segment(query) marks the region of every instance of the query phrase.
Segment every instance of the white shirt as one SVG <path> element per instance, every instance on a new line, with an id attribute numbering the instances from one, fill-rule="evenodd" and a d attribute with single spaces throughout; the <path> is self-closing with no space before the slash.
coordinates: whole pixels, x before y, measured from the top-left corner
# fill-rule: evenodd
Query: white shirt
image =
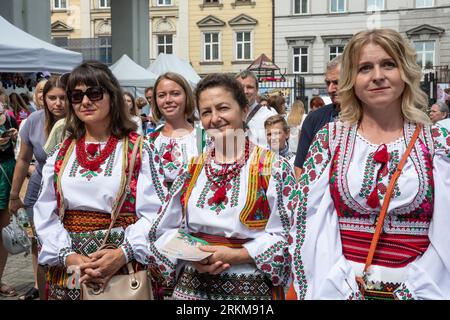
<path id="1" fill-rule="evenodd" d="M 293 261 L 294 286 L 298 296 L 303 299 L 348 299 L 356 296 L 359 291 L 354 275 L 361 275 L 364 265 L 350 260 L 344 256 L 340 230 L 372 233 L 380 208 L 373 209 L 368 206 L 366 200 L 375 182 L 388 186 L 390 173 L 379 181 L 373 173 L 373 166 L 378 170 L 380 164 L 373 165 L 373 155 L 379 147 L 367 141 L 356 132 L 356 125 L 341 134 L 349 139 L 347 143 L 338 143 L 333 147 L 332 139 L 335 123 L 330 123 L 318 132 L 310 148 L 311 155 L 305 166 L 305 171 L 299 180 L 298 193 L 303 196 L 294 215 L 294 223 L 291 233 L 293 240 L 290 250 Z M 394 235 L 428 235 L 430 244 L 424 253 L 404 267 L 393 268 L 372 264 L 370 271 L 371 277 L 376 281 L 401 283 L 415 299 L 450 299 L 450 258 L 449 254 L 450 240 L 449 232 L 450 222 L 448 211 L 450 200 L 448 193 L 450 186 L 450 142 L 440 128 L 426 126 L 422 131 L 396 183 L 383 228 L 384 233 Z M 339 217 L 330 190 L 330 168 L 333 163 L 336 167 L 335 171 L 339 172 L 337 183 L 338 194 L 348 207 L 359 213 L 361 218 L 350 215 Z M 386 145 L 391 158 L 387 168 L 392 173 L 406 149 L 407 141 L 403 138 Z M 430 222 L 404 219 L 411 213 L 420 213 L 427 197 L 432 197 L 433 214 Z M 404 131 L 407 138 L 411 137 L 415 125 L 405 123 Z M 338 145 L 341 151 L 337 160 L 332 161 Z M 428 180 L 428 172 L 433 172 L 433 186 Z M 424 159 L 429 152 L 432 158 L 431 165 Z M 381 203 L 385 200 L 382 194 Z"/>
<path id="2" fill-rule="evenodd" d="M 231 238 L 252 239 L 243 245 L 255 261 L 256 267 L 250 264 L 233 266 L 225 273 L 234 274 L 260 272 L 262 265 L 273 262 L 274 257 L 284 255 L 287 244 L 287 234 L 291 219 L 293 202 L 291 193 L 295 191 L 296 181 L 293 172 L 285 159 L 275 156 L 271 169 L 271 175 L 266 194 L 271 213 L 265 229 L 250 229 L 240 221 L 240 214 L 248 203 L 247 199 L 249 192 L 250 165 L 256 155 L 256 146 L 250 153 L 250 158 L 241 169 L 239 175 L 232 179 L 230 188 L 227 192 L 227 201 L 216 205 L 211 200 L 214 195 L 214 187 L 207 177 L 203 166 L 188 201 L 187 212 L 187 228 L 189 233 L 199 232 Z M 186 172 L 174 182 L 172 196 L 164 205 L 152 229 L 157 234 L 150 235 L 151 241 L 157 240 L 150 250 L 154 253 L 154 257 L 158 264 L 164 264 L 166 272 L 177 263 L 177 259 L 161 259 L 159 254 L 155 251 L 171 239 L 181 225 L 182 219 L 180 200 L 183 185 L 186 178 Z M 279 267 L 265 272 L 275 285 L 285 284 L 288 279 L 289 273 L 286 269 Z M 213 168 L 218 166 L 213 162 Z"/>
<path id="3" fill-rule="evenodd" d="M 199 155 L 198 147 L 197 134 L 195 129 L 189 133 L 181 137 L 174 138 L 165 136 L 161 131 L 154 143 L 156 149 L 156 153 L 161 159 L 164 170 L 165 180 L 171 182 L 175 180 L 179 174 L 180 170 L 186 167 L 192 157 Z M 173 162 L 163 158 L 163 157 L 166 152 L 172 153 L 171 154 Z M 201 139 L 200 135 L 198 139 Z"/>
<path id="4" fill-rule="evenodd" d="M 268 109 L 267 107 L 261 107 L 247 124 L 249 128 L 249 138 L 251 142 L 264 148 L 268 148 L 264 123 L 269 116 L 277 115 L 276 111 Z M 249 115 L 252 111 L 259 104 L 256 102 L 249 108 Z"/>
<path id="5" fill-rule="evenodd" d="M 441 120 L 437 122 L 437 124 L 443 127 L 449 131 L 450 131 L 450 118 L 446 118 L 446 119 Z"/>
<path id="6" fill-rule="evenodd" d="M 123 139 L 118 142 L 116 148 L 100 167 L 101 171 L 97 172 L 92 172 L 80 166 L 76 160 L 76 149 L 71 153 L 64 171 L 61 175 L 61 186 L 66 210 L 88 210 L 110 213 L 117 198 L 123 172 L 122 168 L 123 159 Z M 166 195 L 166 190 L 162 187 L 163 177 L 157 173 L 160 166 L 155 166 L 152 160 L 152 149 L 145 140 L 142 149 L 142 159 L 136 189 L 136 214 L 138 218 L 137 222 L 128 226 L 124 231 L 121 227 L 113 229 L 118 232 L 124 232 L 126 241 L 130 244 L 134 258 L 141 263 L 145 263 L 147 256 L 148 238 L 147 236 L 151 225 Z M 65 250 L 73 250 L 76 242 L 72 239 L 71 234 L 65 228 L 59 217 L 56 195 L 54 185 L 54 166 L 59 150 L 58 146 L 48 158 L 43 170 L 42 190 L 34 208 L 34 219 L 37 235 L 42 246 L 39 255 L 39 263 L 45 265 L 56 266 L 61 264 L 60 255 Z M 102 143 L 103 148 L 107 143 Z"/>

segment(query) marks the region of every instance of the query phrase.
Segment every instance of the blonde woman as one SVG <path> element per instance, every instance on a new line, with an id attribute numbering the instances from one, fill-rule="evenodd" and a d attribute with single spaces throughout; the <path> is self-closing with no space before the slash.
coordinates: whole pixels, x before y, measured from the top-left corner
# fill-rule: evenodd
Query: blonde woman
<path id="1" fill-rule="evenodd" d="M 289 143 L 289 151 L 295 153 L 297 152 L 298 142 L 300 137 L 300 133 L 303 122 L 307 115 L 305 112 L 304 103 L 300 100 L 296 100 L 293 104 L 290 112 L 287 118 L 287 122 L 290 129 L 290 135 L 288 143 Z"/>
<path id="2" fill-rule="evenodd" d="M 42 79 L 44 80 L 39 81 L 36 86 L 35 89 L 33 96 L 33 101 L 36 108 L 36 110 L 38 110 L 42 109 L 44 105 L 43 94 L 43 89 L 45 85 L 48 80 L 46 79 Z"/>
<path id="3" fill-rule="evenodd" d="M 358 32 L 349 42 L 344 50 L 339 90 L 341 101 L 340 120 L 326 125 L 319 131 L 311 145 L 298 188 L 300 199 L 291 233 L 293 240 L 290 250 L 293 260 L 294 285 L 299 299 L 450 299 L 450 219 L 448 213 L 450 202 L 448 191 L 450 187 L 450 140 L 446 129 L 431 124 L 423 109 L 427 106 L 427 98 L 420 88 L 421 71 L 417 64 L 415 51 L 397 31 L 387 29 Z M 387 187 L 404 154 L 406 162 L 394 187 L 370 268 L 364 272 L 378 217 L 387 196 Z M 409 154 L 405 151 L 411 140 L 413 148 Z M 412 140 L 415 132 L 419 134 L 417 140 Z"/>

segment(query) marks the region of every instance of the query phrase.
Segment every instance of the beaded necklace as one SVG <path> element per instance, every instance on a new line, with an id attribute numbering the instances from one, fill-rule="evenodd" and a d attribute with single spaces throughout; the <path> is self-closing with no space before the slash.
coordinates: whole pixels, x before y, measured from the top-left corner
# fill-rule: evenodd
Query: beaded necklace
<path id="1" fill-rule="evenodd" d="M 246 139 L 245 148 L 244 154 L 238 159 L 232 163 L 228 164 L 221 164 L 215 163 L 220 166 L 220 170 L 215 170 L 212 168 L 211 161 L 214 161 L 215 157 L 215 148 L 208 152 L 207 157 L 205 163 L 205 171 L 207 178 L 214 186 L 215 192 L 212 198 L 210 199 L 213 203 L 218 204 L 224 202 L 228 199 L 226 195 L 227 191 L 229 185 L 231 180 L 239 174 L 241 169 L 247 161 L 249 157 L 250 144 L 249 139 Z"/>
<path id="2" fill-rule="evenodd" d="M 104 148 L 102 149 L 97 157 L 93 157 L 99 148 L 99 144 L 89 144 L 86 148 L 85 143 L 85 135 L 77 141 L 76 148 L 76 158 L 79 164 L 84 168 L 93 171 L 97 171 L 102 163 L 108 158 L 115 149 L 118 142 L 118 138 L 112 135 L 111 135 L 108 140 Z"/>

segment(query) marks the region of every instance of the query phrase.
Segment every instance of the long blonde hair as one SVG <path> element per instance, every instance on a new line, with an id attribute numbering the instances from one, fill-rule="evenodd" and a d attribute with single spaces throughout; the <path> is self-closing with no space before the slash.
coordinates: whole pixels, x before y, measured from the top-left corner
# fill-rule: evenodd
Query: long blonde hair
<path id="1" fill-rule="evenodd" d="M 303 117 L 305 113 L 304 103 L 300 100 L 296 100 L 293 104 L 291 108 L 291 110 L 287 118 L 287 122 L 289 126 L 290 127 L 294 127 L 298 126 L 302 123 Z"/>
<path id="2" fill-rule="evenodd" d="M 367 44 L 372 43 L 380 46 L 394 59 L 399 68 L 400 74 L 402 79 L 405 83 L 405 87 L 402 95 L 402 102 L 401 111 L 404 118 L 414 123 L 429 124 L 430 120 L 424 111 L 428 103 L 426 94 L 420 89 L 420 81 L 422 76 L 422 72 L 416 61 L 416 54 L 414 49 L 410 45 L 397 31 L 390 29 L 375 29 L 368 31 L 362 31 L 354 35 L 344 50 L 339 83 L 339 95 L 341 99 L 341 111 L 339 116 L 341 121 L 352 124 L 361 120 L 362 116 L 362 105 L 355 93 L 354 88 L 358 71 L 358 66 L 361 53 L 363 49 Z"/>

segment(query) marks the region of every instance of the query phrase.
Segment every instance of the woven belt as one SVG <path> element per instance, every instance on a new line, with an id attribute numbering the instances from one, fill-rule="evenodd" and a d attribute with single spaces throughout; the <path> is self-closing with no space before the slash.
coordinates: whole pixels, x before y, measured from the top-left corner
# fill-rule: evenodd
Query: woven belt
<path id="1" fill-rule="evenodd" d="M 221 236 L 212 235 L 204 233 L 198 232 L 200 233 L 193 233 L 192 236 L 199 238 L 208 242 L 210 244 L 208 245 L 220 246 L 218 245 L 225 246 L 231 248 L 242 248 L 245 243 L 252 240 L 253 239 L 244 239 L 232 238 L 228 238 Z"/>
<path id="2" fill-rule="evenodd" d="M 85 232 L 101 230 L 108 229 L 109 225 L 111 222 L 111 214 L 109 213 L 94 211 L 72 210 L 66 210 L 65 212 L 63 224 L 65 229 L 69 232 Z M 121 227 L 125 228 L 137 221 L 136 215 L 132 213 L 121 213 L 115 222 L 114 227 Z"/>

